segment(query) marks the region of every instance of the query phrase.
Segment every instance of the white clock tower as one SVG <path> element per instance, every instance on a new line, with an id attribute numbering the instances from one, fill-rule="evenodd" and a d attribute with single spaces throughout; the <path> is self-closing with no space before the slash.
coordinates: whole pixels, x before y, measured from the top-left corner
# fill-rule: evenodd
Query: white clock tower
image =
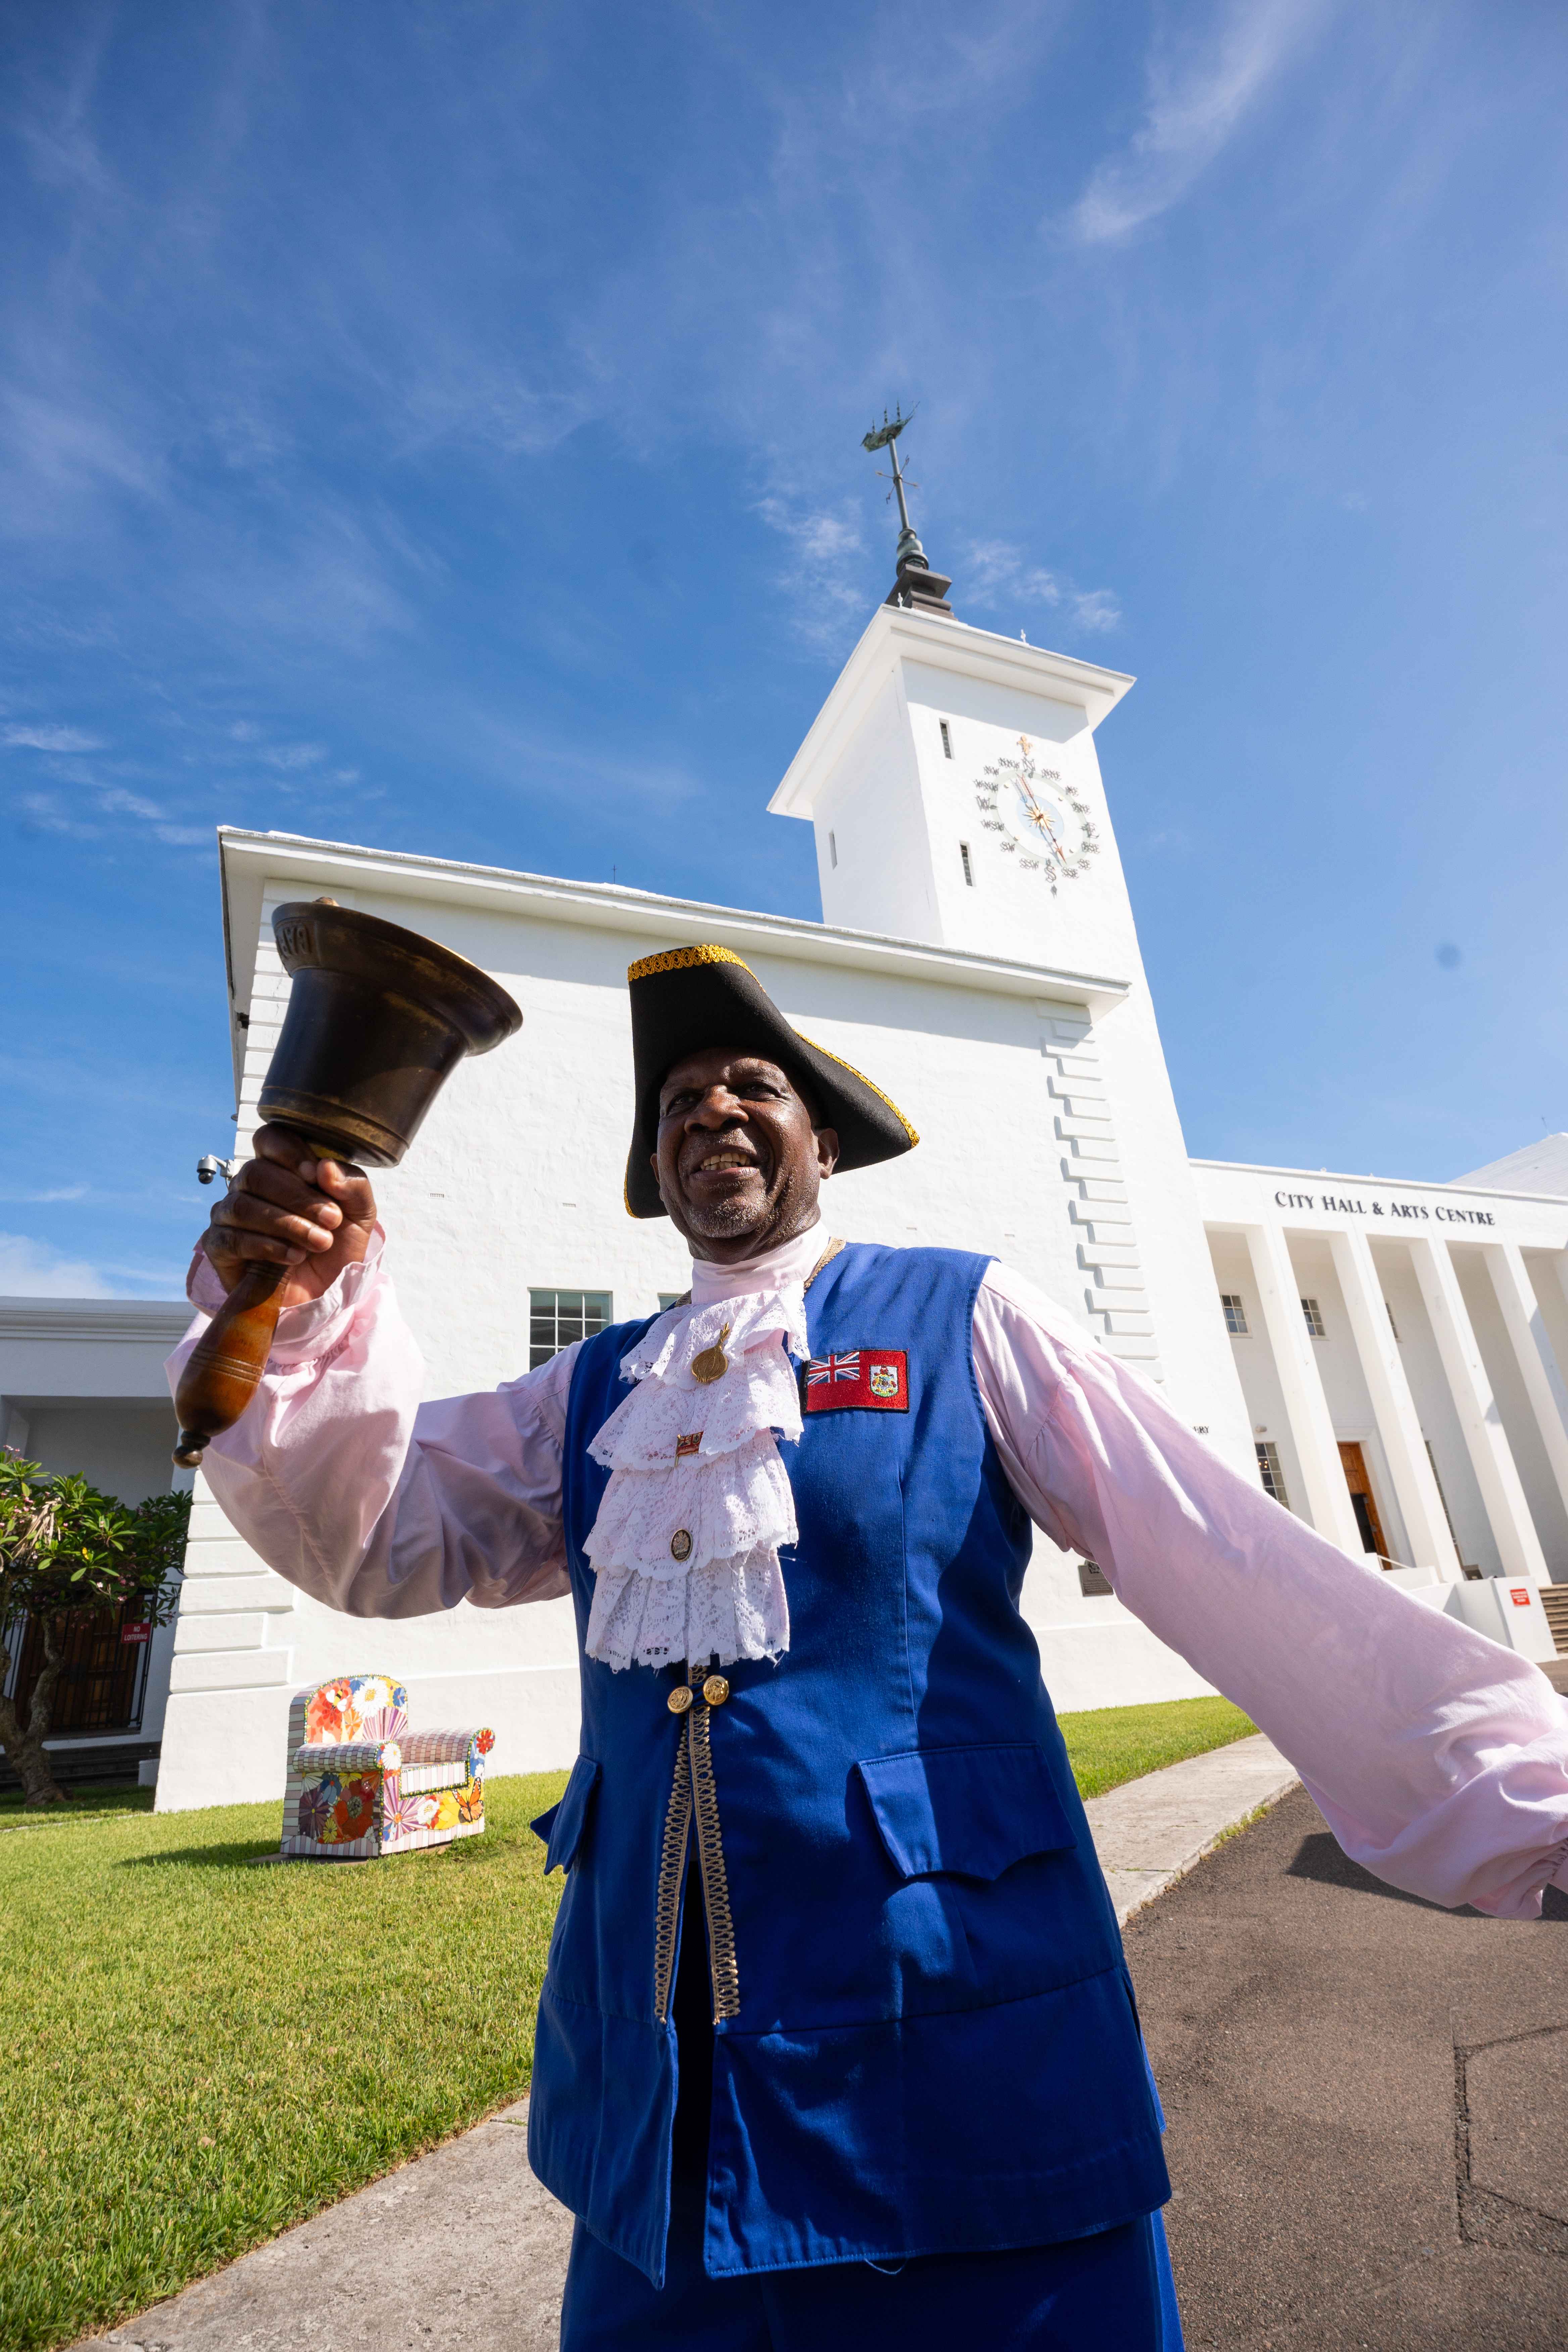
<path id="1" fill-rule="evenodd" d="M 897 585 L 866 629 L 770 803 L 773 813 L 810 820 L 815 829 L 824 922 L 840 929 L 913 941 L 1039 976 L 1038 1046 L 1047 1066 L 1037 1156 L 1018 1171 L 1020 1218 L 1070 1243 L 1070 1293 L 1061 1300 L 1110 1349 L 1163 1384 L 1174 1407 L 1253 1475 L 1250 1429 L 1217 1305 L 1215 1277 L 1097 758 L 1095 732 L 1134 683 L 1128 676 L 963 623 L 946 603 L 949 582 L 931 572 L 905 514 Z"/>

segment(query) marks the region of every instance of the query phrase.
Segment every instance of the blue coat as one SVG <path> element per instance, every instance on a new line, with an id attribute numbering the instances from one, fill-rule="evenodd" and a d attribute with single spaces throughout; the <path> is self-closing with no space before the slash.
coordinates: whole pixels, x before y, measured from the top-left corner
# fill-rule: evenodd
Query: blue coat
<path id="1" fill-rule="evenodd" d="M 550 1867 L 568 1867 L 540 2009 L 529 2130 L 534 2170 L 598 2238 L 662 2283 L 678 2056 L 669 2007 L 688 1841 L 704 1867 L 716 2017 L 704 2261 L 712 2275 L 1058 2242 L 1148 2213 L 1168 2196 L 1158 2115 L 1112 1910 L 1018 1598 L 1031 1538 L 986 1429 L 972 1368 L 973 1307 L 987 1260 L 954 1253 L 851 1245 L 827 1265 L 805 1296 L 813 1359 L 868 1350 L 884 1360 L 877 1382 L 817 1383 L 799 1445 L 784 1444 L 800 1538 L 784 1556 L 793 1639 L 782 1660 L 729 1666 L 729 1699 L 673 1715 L 668 1699 L 683 1674 L 583 1661 L 583 1750 L 547 1831 Z M 586 1630 L 594 1574 L 582 1551 L 607 1478 L 586 1446 L 626 1392 L 618 1361 L 647 1327 L 630 1323 L 587 1341 L 574 1370 L 564 1444 L 564 1519 L 580 1633 Z"/>

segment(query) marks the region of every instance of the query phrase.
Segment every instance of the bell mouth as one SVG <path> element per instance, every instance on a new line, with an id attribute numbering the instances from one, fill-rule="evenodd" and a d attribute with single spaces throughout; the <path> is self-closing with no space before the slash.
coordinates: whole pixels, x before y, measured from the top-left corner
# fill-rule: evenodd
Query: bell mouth
<path id="1" fill-rule="evenodd" d="M 258 1109 L 263 1121 L 287 1128 L 315 1150 L 317 1157 L 383 1168 L 395 1167 L 402 1160 L 412 1139 L 370 1112 L 336 1097 L 269 1084 L 262 1091 Z"/>

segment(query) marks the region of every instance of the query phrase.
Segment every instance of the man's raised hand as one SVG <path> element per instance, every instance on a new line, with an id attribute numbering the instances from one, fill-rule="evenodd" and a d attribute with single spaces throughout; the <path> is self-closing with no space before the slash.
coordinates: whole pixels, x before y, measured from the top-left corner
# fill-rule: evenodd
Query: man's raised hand
<path id="1" fill-rule="evenodd" d="M 232 1290 L 248 1264 L 282 1264 L 289 1269 L 277 1295 L 282 1308 L 308 1302 L 327 1291 L 345 1266 L 363 1260 L 377 1215 L 372 1186 L 362 1170 L 347 1162 L 313 1159 L 299 1136 L 270 1123 L 258 1129 L 254 1140 L 255 1157 L 241 1168 L 216 1209 L 201 1244 L 226 1291 Z"/>

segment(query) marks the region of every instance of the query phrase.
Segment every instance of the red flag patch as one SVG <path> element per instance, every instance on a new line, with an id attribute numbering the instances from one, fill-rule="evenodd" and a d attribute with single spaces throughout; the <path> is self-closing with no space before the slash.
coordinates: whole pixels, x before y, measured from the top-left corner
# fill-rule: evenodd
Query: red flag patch
<path id="1" fill-rule="evenodd" d="M 807 1413 L 850 1408 L 908 1412 L 909 1406 L 907 1352 L 902 1350 L 857 1349 L 810 1360 L 805 1365 L 803 1382 L 805 1410 Z"/>

